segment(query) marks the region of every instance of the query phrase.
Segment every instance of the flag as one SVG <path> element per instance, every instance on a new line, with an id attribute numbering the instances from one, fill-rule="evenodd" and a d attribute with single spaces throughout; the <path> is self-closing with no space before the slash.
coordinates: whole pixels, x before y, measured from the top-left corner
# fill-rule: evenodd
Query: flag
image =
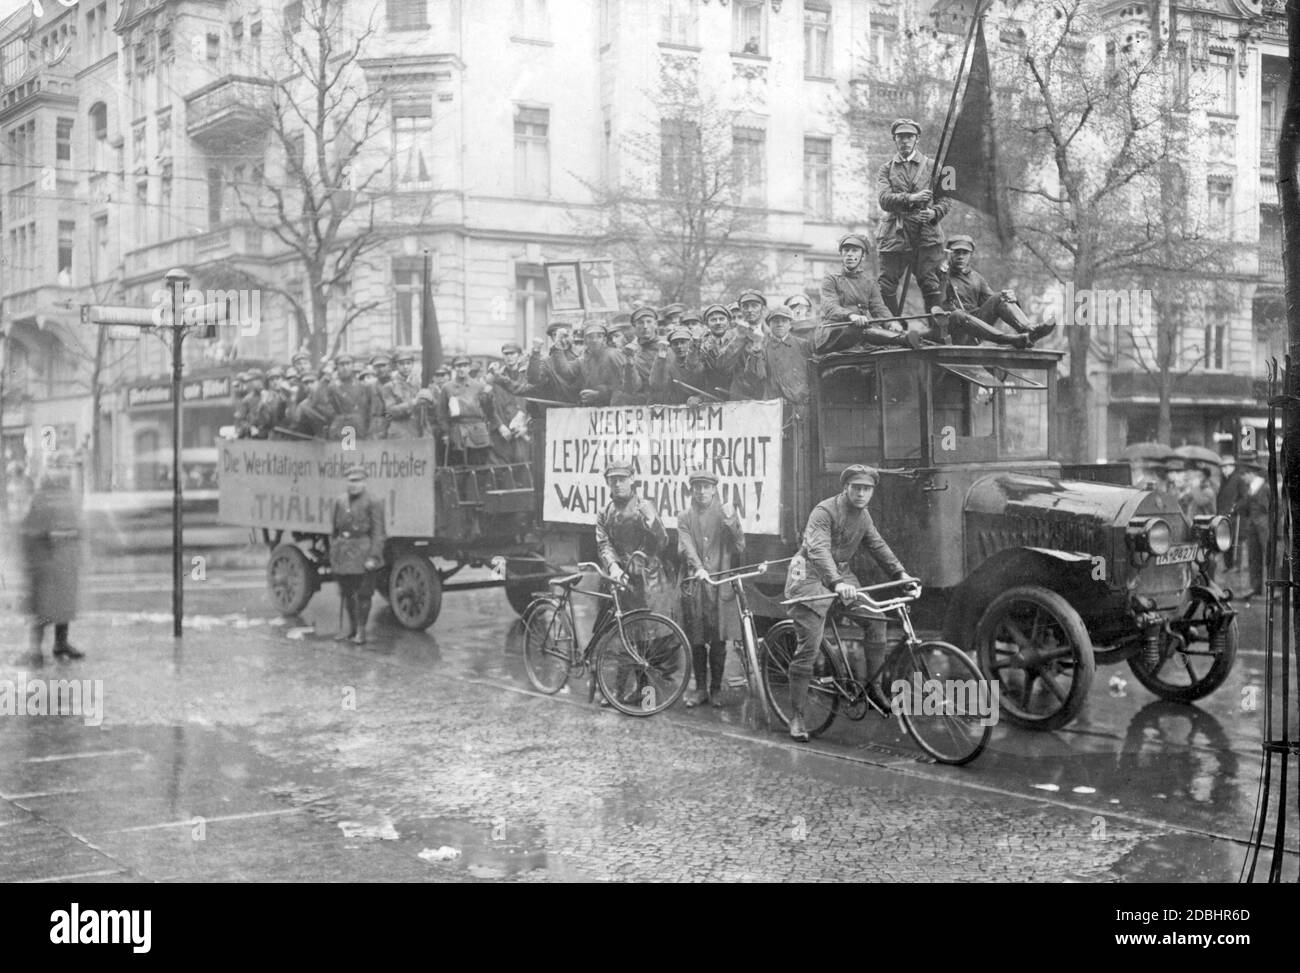
<path id="1" fill-rule="evenodd" d="M 443 364 L 443 359 L 440 333 L 434 305 L 430 254 L 426 251 L 424 255 L 422 279 L 420 336 L 421 344 L 421 383 L 427 387 L 433 377 L 433 372 Z"/>
<path id="2" fill-rule="evenodd" d="M 974 40 L 965 89 L 957 115 L 949 130 L 948 138 L 941 151 L 936 168 L 936 195 L 958 200 L 984 213 L 993 220 L 1000 240 L 1005 247 L 1014 233 L 997 155 L 997 139 L 994 121 L 994 106 L 990 66 L 981 17 L 975 25 Z"/>

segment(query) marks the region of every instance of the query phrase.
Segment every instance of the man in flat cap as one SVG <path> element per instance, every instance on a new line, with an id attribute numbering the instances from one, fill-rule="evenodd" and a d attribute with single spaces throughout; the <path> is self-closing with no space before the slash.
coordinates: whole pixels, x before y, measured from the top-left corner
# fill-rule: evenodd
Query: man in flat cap
<path id="1" fill-rule="evenodd" d="M 527 368 L 527 378 L 535 397 L 564 402 L 577 402 L 580 377 L 579 353 L 573 348 L 570 325 L 562 321 L 553 321 L 546 329 L 547 338 L 544 344 L 541 339 L 534 340 Z"/>
<path id="2" fill-rule="evenodd" d="M 579 361 L 578 402 L 585 406 L 602 406 L 612 404 L 626 389 L 629 381 L 637 381 L 632 364 L 623 354 L 610 348 L 606 340 L 607 334 L 604 325 L 597 321 L 591 321 L 584 326 L 585 348 Z"/>
<path id="3" fill-rule="evenodd" d="M 273 421 L 273 397 L 265 390 L 264 375 L 262 369 L 253 369 L 248 372 L 247 390 L 242 405 L 242 422 L 236 421 L 238 438 L 268 439 Z"/>
<path id="4" fill-rule="evenodd" d="M 443 446 L 442 465 L 486 465 L 492 462 L 492 445 L 489 429 L 497 423 L 491 395 L 482 383 L 470 378 L 471 359 L 465 355 L 459 355 L 452 361 L 453 377 L 441 390 L 437 413 Z"/>
<path id="5" fill-rule="evenodd" d="M 731 384 L 727 391 L 731 400 L 762 399 L 766 382 L 759 362 L 755 360 L 761 357 L 764 335 L 762 329 L 763 319 L 767 306 L 766 298 L 757 290 L 745 290 L 739 296 L 737 302 L 740 309 L 741 318 L 716 360 L 716 368 L 731 375 Z"/>
<path id="6" fill-rule="evenodd" d="M 419 426 L 416 414 L 417 398 L 420 390 L 411 379 L 415 355 L 410 350 L 398 351 L 395 357 L 395 372 L 381 388 L 386 411 L 389 417 L 387 439 L 418 438 Z"/>
<path id="7" fill-rule="evenodd" d="M 718 396 L 720 388 L 723 395 L 731 384 L 732 373 L 720 365 L 721 355 L 729 340 L 732 332 L 731 317 L 726 306 L 722 304 L 711 304 L 703 310 L 704 323 L 707 333 L 700 343 L 700 357 L 704 370 L 700 387 L 710 395 Z"/>
<path id="8" fill-rule="evenodd" d="M 808 364 L 812 351 L 810 343 L 792 333 L 793 316 L 789 308 L 783 305 L 770 310 L 767 315 L 768 333 L 761 346 L 761 353 L 756 359 L 764 384 L 764 398 L 783 398 L 797 407 L 806 406 L 809 395 Z"/>
<path id="9" fill-rule="evenodd" d="M 962 343 L 977 343 L 981 340 L 1025 349 L 1055 329 L 1055 323 L 1049 322 L 1033 327 L 1010 289 L 994 292 L 986 279 L 971 266 L 975 243 L 969 235 L 954 235 L 947 241 L 948 265 L 943 306 L 949 313 L 949 326 L 955 341 Z M 1009 326 L 1009 331 L 1000 330 L 994 322 L 1002 322 Z"/>
<path id="10" fill-rule="evenodd" d="M 647 404 L 653 399 L 650 382 L 661 344 L 658 323 L 658 314 L 654 308 L 647 305 L 639 305 L 631 313 L 631 321 L 636 341 L 625 346 L 620 355 L 631 365 L 631 370 L 624 373 L 624 388 L 614 398 L 611 404 Z"/>
<path id="11" fill-rule="evenodd" d="M 670 303 L 659 310 L 658 335 L 665 337 L 682 324 L 682 316 L 685 311 L 685 306 L 680 303 Z"/>
<path id="12" fill-rule="evenodd" d="M 877 185 L 882 216 L 877 233 L 879 268 L 878 285 L 883 299 L 894 315 L 901 314 L 900 282 L 909 266 L 920 287 L 925 307 L 929 309 L 942 305 L 941 266 L 943 262 L 944 235 L 940 223 L 952 205 L 947 198 L 934 199 L 932 187 L 935 163 L 916 149 L 920 126 L 910 119 L 900 117 L 891 124 L 891 134 L 898 152 L 877 171 Z"/>
<path id="13" fill-rule="evenodd" d="M 744 554 L 746 537 L 733 505 L 720 502 L 717 476 L 710 471 L 698 469 L 688 473 L 691 496 L 689 507 L 677 516 L 678 553 L 686 574 L 682 584 L 683 629 L 692 645 L 695 693 L 685 701 L 688 707 L 700 705 L 709 700 L 716 707 L 722 706 L 722 684 L 728 640 L 743 638 L 730 586 L 719 588 L 705 582 L 709 575 L 731 568 L 733 554 Z"/>
<path id="14" fill-rule="evenodd" d="M 1249 587 L 1243 598 L 1248 599 L 1263 594 L 1267 597 L 1265 590 L 1265 566 L 1267 559 L 1267 541 L 1269 529 L 1269 510 L 1271 490 L 1264 475 L 1265 469 L 1263 460 L 1254 452 L 1242 452 L 1238 458 L 1238 465 L 1244 469 L 1239 497 L 1233 508 L 1233 515 L 1240 520 L 1240 536 L 1248 559 Z"/>
<path id="15" fill-rule="evenodd" d="M 657 352 L 657 359 L 650 376 L 649 401 L 653 404 L 683 405 L 694 393 L 682 386 L 681 382 L 699 389 L 704 370 L 703 366 L 693 348 L 693 340 L 688 328 L 680 326 L 669 333 L 666 339 L 660 342 Z"/>
<path id="16" fill-rule="evenodd" d="M 810 298 L 802 292 L 790 296 L 783 302 L 784 306 L 790 309 L 792 316 L 792 329 L 794 333 L 811 341 L 818 322 L 812 315 L 812 304 Z"/>
<path id="17" fill-rule="evenodd" d="M 350 640 L 359 646 L 366 642 L 365 632 L 375 587 L 375 573 L 382 564 L 385 539 L 385 520 L 383 504 L 366 493 L 366 469 L 355 464 L 346 472 L 347 488 L 345 495 L 336 499 L 332 511 L 330 550 L 331 571 L 339 583 L 341 601 L 348 620 L 348 630 L 338 632 L 334 641 Z"/>
<path id="18" fill-rule="evenodd" d="M 357 439 L 370 439 L 372 412 L 374 402 L 370 388 L 355 376 L 355 358 L 349 352 L 342 352 L 334 358 L 335 375 L 328 384 L 321 382 L 317 390 L 318 401 L 312 404 L 319 413 L 331 415 L 328 437 L 332 440 L 339 440 L 346 430 L 350 428 Z"/>
<path id="19" fill-rule="evenodd" d="M 517 396 L 527 389 L 526 376 L 521 376 L 522 348 L 515 341 L 502 344 L 503 367 L 491 377 L 489 385 L 496 421 L 491 430 L 494 453 L 502 463 L 523 463 L 529 460 L 531 451 L 525 402 Z"/>
<path id="20" fill-rule="evenodd" d="M 867 508 L 878 480 L 877 470 L 857 463 L 846 468 L 840 476 L 842 492 L 819 503 L 809 516 L 799 551 L 790 562 L 785 589 L 785 599 L 809 598 L 833 591 L 845 605 L 853 604 L 860 583 L 851 568 L 851 561 L 862 547 L 895 581 L 912 578 L 876 529 Z M 791 719 L 790 736 L 801 741 L 809 739 L 802 716 L 817 653 L 822 642 L 830 600 L 805 601 L 788 607 L 797 632 L 798 647 L 789 669 Z M 882 667 L 886 652 L 886 620 L 882 615 L 866 621 L 865 660 L 854 659 L 855 679 L 864 684 L 869 700 L 884 713 L 890 708 L 887 700 L 877 683 L 867 684 L 867 676 Z"/>
<path id="21" fill-rule="evenodd" d="M 388 438 L 388 431 L 391 421 L 383 391 L 390 378 L 391 357 L 388 352 L 376 352 L 370 356 L 369 365 L 373 372 L 373 378 L 365 382 L 371 394 L 371 413 L 370 438 L 377 439 Z"/>
<path id="22" fill-rule="evenodd" d="M 849 233 L 838 242 L 843 270 L 837 274 L 828 274 L 822 281 L 820 309 L 821 322 L 815 334 L 814 347 L 819 354 L 845 350 L 861 344 L 877 347 L 890 346 L 920 348 L 923 342 L 922 334 L 907 330 L 903 323 L 894 320 L 882 297 L 878 285 L 864 267 L 868 245 L 866 238 L 860 234 Z"/>

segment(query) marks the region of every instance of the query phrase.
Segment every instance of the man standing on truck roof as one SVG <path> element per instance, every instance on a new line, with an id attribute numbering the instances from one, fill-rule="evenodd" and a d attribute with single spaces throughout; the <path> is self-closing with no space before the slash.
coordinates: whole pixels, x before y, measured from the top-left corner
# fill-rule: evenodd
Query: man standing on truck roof
<path id="1" fill-rule="evenodd" d="M 1015 292 L 1005 289 L 995 293 L 985 278 L 971 266 L 975 244 L 969 235 L 955 235 L 947 241 L 948 263 L 943 307 L 949 312 L 949 323 L 954 339 L 962 343 L 977 343 L 981 340 L 1022 348 L 1030 347 L 1055 329 L 1054 320 L 1033 327 L 1015 297 Z M 1010 334 L 994 327 L 994 321 L 1001 321 L 1013 329 Z"/>
<path id="2" fill-rule="evenodd" d="M 384 508 L 381 502 L 370 497 L 365 491 L 367 474 L 363 466 L 355 465 L 346 472 L 347 492 L 335 501 L 333 508 L 330 547 L 330 567 L 339 585 L 341 601 L 348 618 L 348 631 L 339 631 L 334 641 L 350 641 L 360 646 L 366 642 L 365 632 L 375 587 L 375 573 L 381 565 L 385 540 Z"/>
<path id="3" fill-rule="evenodd" d="M 819 354 L 848 349 L 856 345 L 910 347 L 918 350 L 923 344 L 923 334 L 905 329 L 901 322 L 890 321 L 891 313 L 881 295 L 878 285 L 864 267 L 868 245 L 866 238 L 862 234 L 850 233 L 841 238 L 838 247 L 842 262 L 842 273 L 826 275 L 821 286 L 820 305 L 821 323 L 816 332 L 813 346 Z"/>
<path id="4" fill-rule="evenodd" d="M 850 569 L 850 562 L 862 546 L 895 581 L 912 578 L 879 533 L 867 509 L 878 480 L 878 470 L 857 463 L 846 468 L 840 475 L 842 492 L 817 504 L 808 518 L 801 546 L 789 565 L 784 597 L 788 600 L 825 594 L 829 588 L 847 605 L 853 603 L 860 582 Z M 825 599 L 793 605 L 788 610 L 797 632 L 798 644 L 789 669 L 791 720 L 789 731 L 793 739 L 806 741 L 810 739 L 803 720 L 803 707 L 810 685 L 817 653 L 822 643 L 830 601 Z M 864 660 L 852 659 L 855 665 L 865 664 L 854 676 L 861 682 L 883 665 L 886 652 L 886 619 L 881 615 L 865 622 Z M 871 701 L 886 712 L 890 706 L 880 687 L 873 682 L 865 687 Z"/>
<path id="5" fill-rule="evenodd" d="M 917 150 L 920 127 L 910 118 L 900 118 L 893 121 L 890 131 L 898 152 L 877 171 L 877 186 L 882 214 L 877 233 L 877 248 L 879 263 L 878 287 L 885 302 L 895 316 L 902 312 L 898 285 L 909 266 L 921 290 L 925 308 L 933 308 L 942 304 L 941 267 L 944 255 L 944 233 L 940 225 L 952 203 L 948 198 L 935 199 L 931 187 L 934 162 Z"/>

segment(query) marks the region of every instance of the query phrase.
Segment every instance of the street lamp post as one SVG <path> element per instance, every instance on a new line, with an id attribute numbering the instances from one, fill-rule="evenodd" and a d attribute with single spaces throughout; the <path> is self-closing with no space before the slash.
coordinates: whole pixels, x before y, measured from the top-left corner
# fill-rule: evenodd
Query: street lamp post
<path id="1" fill-rule="evenodd" d="M 183 574 L 182 474 L 181 455 L 182 429 L 182 348 L 185 331 L 184 322 L 184 301 L 186 285 L 190 277 L 183 269 L 172 269 L 164 276 L 172 290 L 173 305 L 172 326 L 172 360 L 173 492 L 173 578 L 172 607 L 174 637 L 182 637 L 183 599 Z"/>

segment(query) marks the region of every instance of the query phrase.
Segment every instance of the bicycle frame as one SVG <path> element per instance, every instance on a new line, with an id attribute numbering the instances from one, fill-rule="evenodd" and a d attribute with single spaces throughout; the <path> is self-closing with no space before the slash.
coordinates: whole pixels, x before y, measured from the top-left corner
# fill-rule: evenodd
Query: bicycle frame
<path id="1" fill-rule="evenodd" d="M 758 704 L 762 709 L 764 723 L 771 725 L 771 716 L 766 697 L 757 682 L 761 677 L 761 662 L 758 651 L 758 639 L 751 610 L 744 590 L 744 580 L 765 574 L 771 562 L 763 562 L 759 564 L 728 569 L 702 579 L 712 586 L 717 587 L 729 583 L 735 595 L 740 617 L 748 688 L 751 696 L 757 696 Z"/>

